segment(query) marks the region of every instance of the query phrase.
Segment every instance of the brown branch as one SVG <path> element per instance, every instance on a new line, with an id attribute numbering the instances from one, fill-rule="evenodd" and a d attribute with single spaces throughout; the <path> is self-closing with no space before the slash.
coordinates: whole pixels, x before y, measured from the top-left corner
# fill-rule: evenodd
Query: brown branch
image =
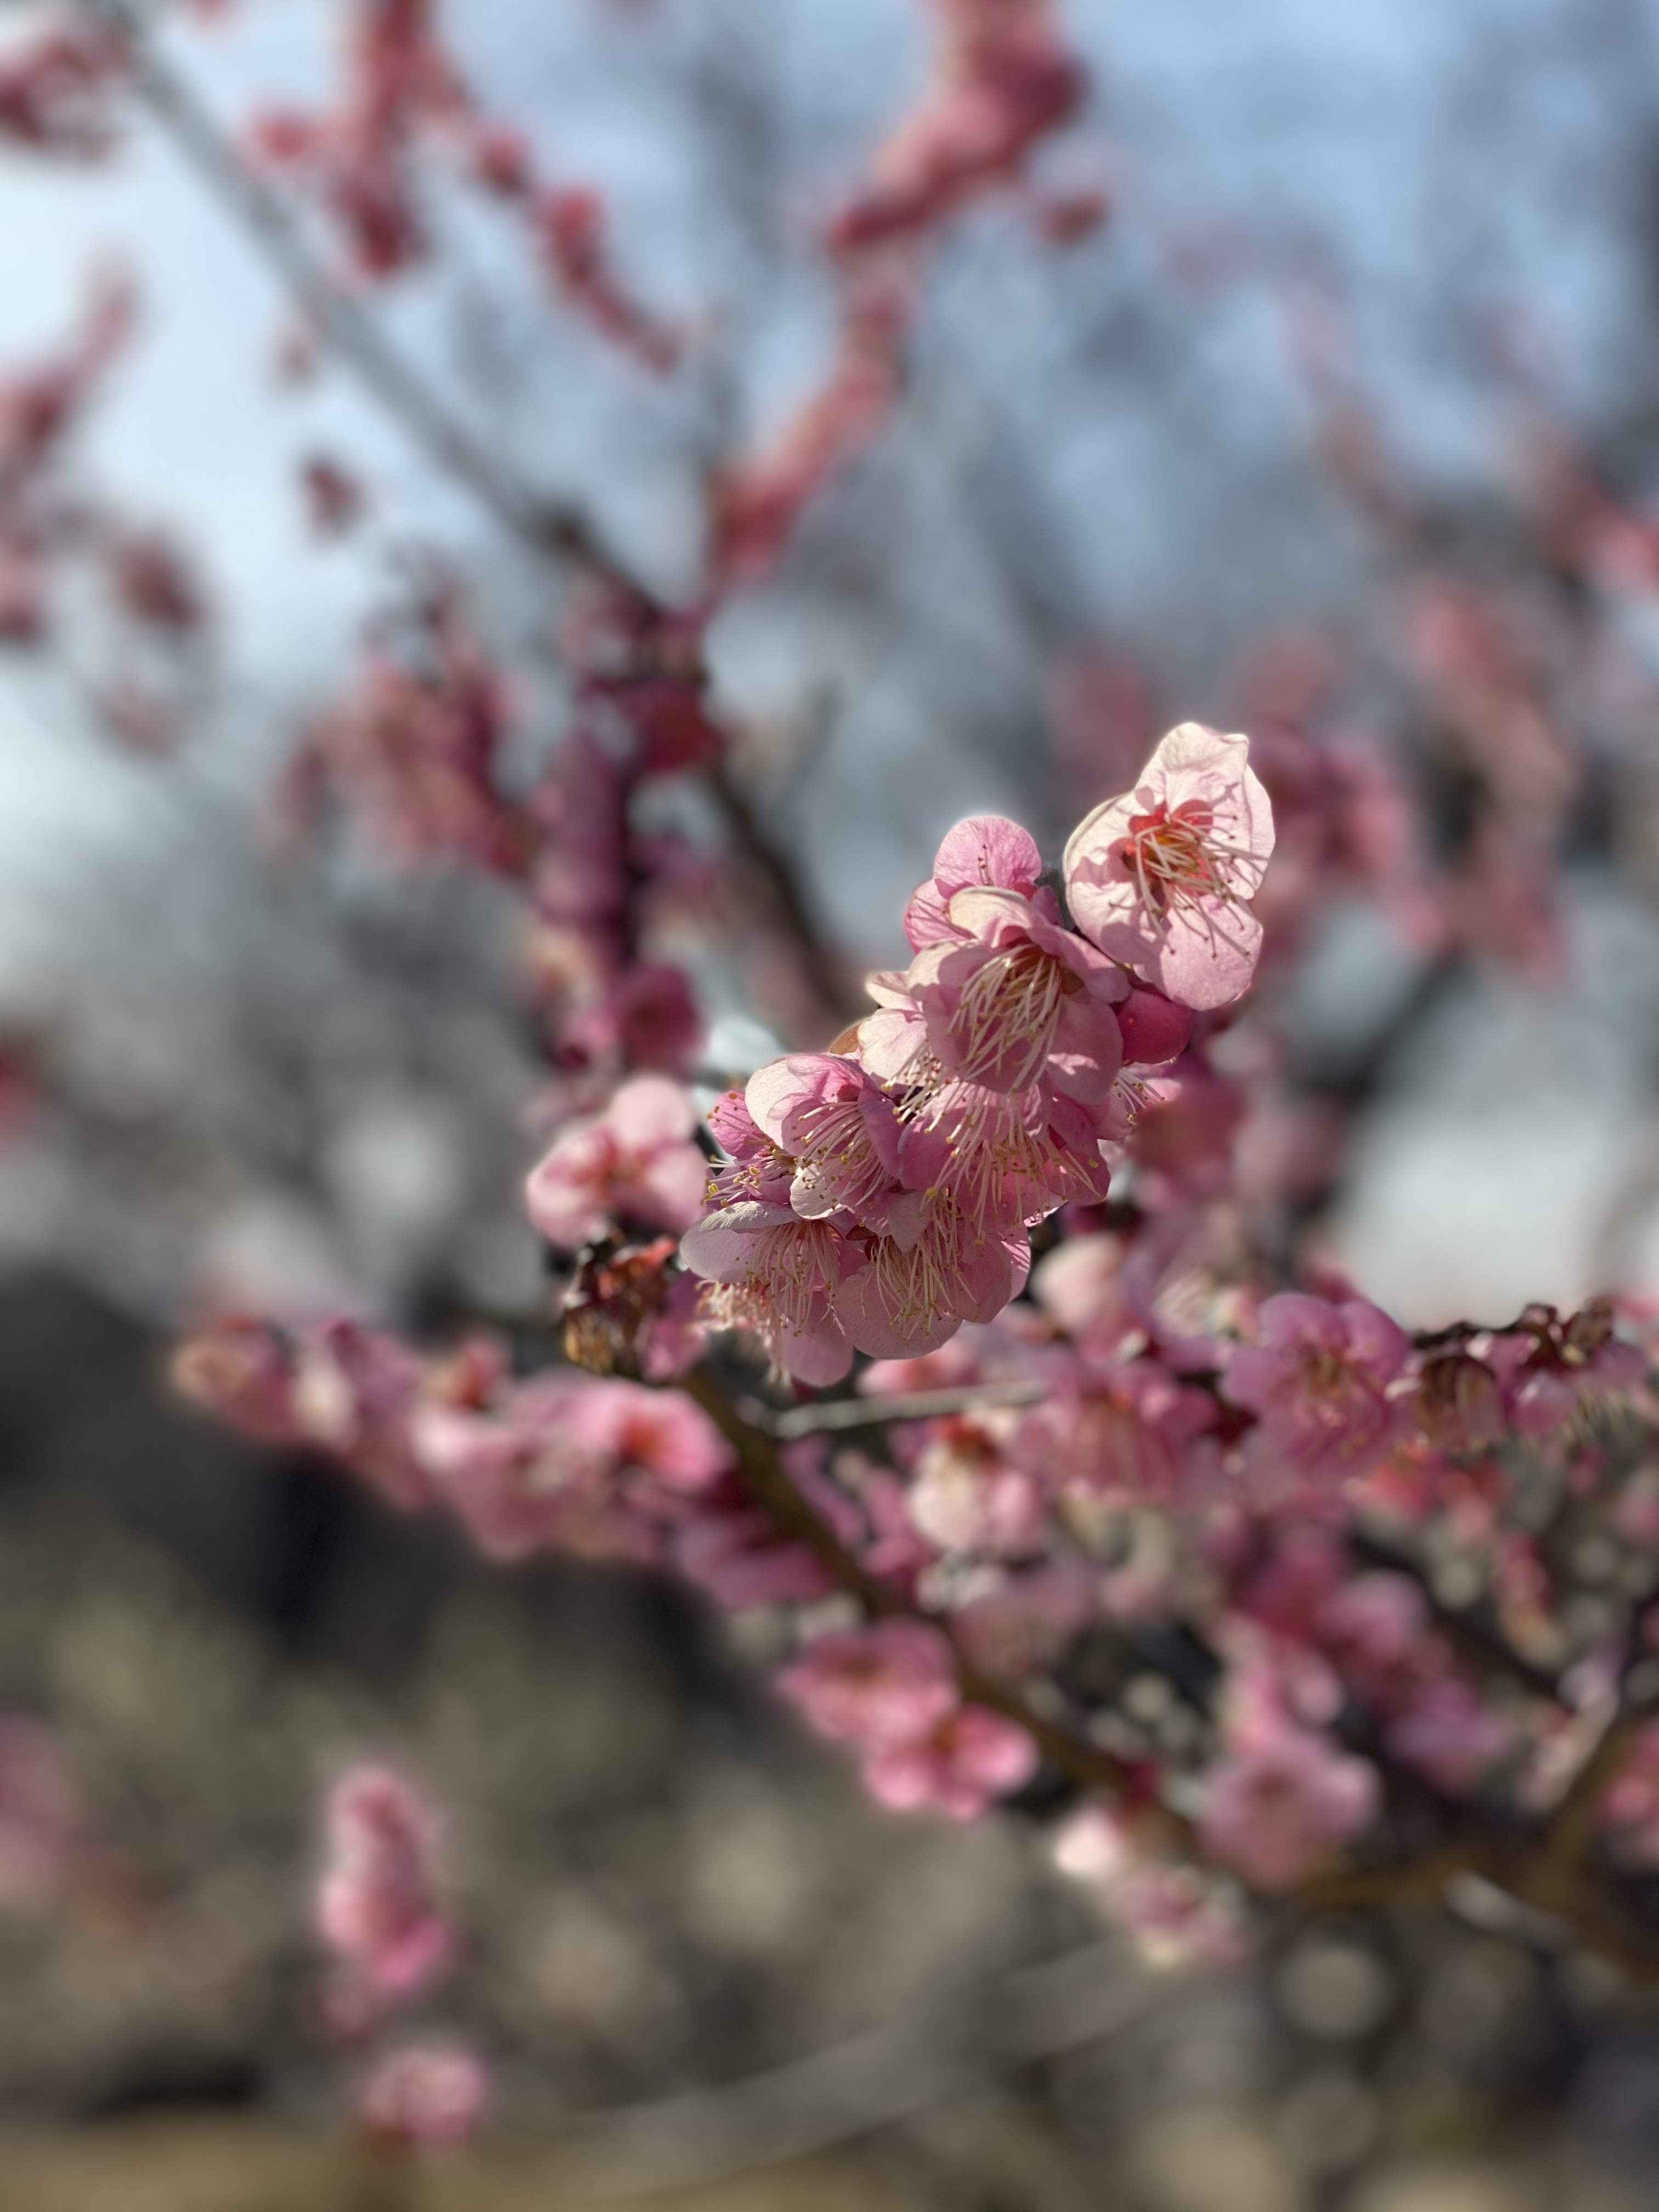
<path id="1" fill-rule="evenodd" d="M 1578 1864 L 1591 1846 L 1602 1802 L 1644 1730 L 1659 1718 L 1659 1692 L 1622 1705 L 1614 1714 L 1551 1813 L 1544 1840 L 1544 1855 L 1549 1867 L 1559 1871 Z"/>
<path id="2" fill-rule="evenodd" d="M 708 1413 L 737 1451 L 744 1485 L 781 1532 L 808 1546 L 844 1591 L 854 1597 L 873 1618 L 922 1620 L 945 1637 L 954 1653 L 959 1685 L 968 1700 L 999 1712 L 1027 1730 L 1052 1765 L 1084 1789 L 1139 1799 L 1145 1778 L 1134 1765 L 1073 1729 L 1036 1711 L 1019 1691 L 985 1671 L 964 1651 L 951 1621 L 912 1602 L 891 1585 L 870 1573 L 796 1486 L 781 1462 L 775 1439 L 745 1421 L 705 1368 L 681 1377 L 680 1386 Z M 1169 1814 L 1160 1816 L 1171 1835 L 1185 1834 L 1187 1823 Z"/>

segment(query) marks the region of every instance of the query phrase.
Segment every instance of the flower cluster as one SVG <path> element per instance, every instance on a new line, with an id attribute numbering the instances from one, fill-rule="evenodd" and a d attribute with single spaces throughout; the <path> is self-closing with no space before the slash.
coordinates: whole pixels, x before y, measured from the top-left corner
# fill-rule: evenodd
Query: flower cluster
<path id="1" fill-rule="evenodd" d="M 1188 1042 L 1194 1009 L 1221 1006 L 1249 986 L 1261 934 L 1249 907 L 1273 845 L 1271 807 L 1248 762 L 1248 741 L 1185 724 L 1162 740 L 1131 793 L 1094 810 L 1068 842 L 1063 878 L 1073 926 L 1069 925 L 1028 833 L 1000 817 L 970 818 L 949 833 L 904 919 L 915 956 L 908 970 L 870 978 L 878 1008 L 837 1052 L 793 1055 L 764 1067 L 717 1110 L 712 1125 L 729 1158 L 716 1177 L 715 1204 L 684 1240 L 686 1264 L 708 1282 L 708 1317 L 756 1335 L 777 1366 L 820 1385 L 845 1376 L 857 1351 L 882 1358 L 916 1358 L 940 1346 L 966 1320 L 989 1322 L 1009 1304 L 1030 1267 L 1028 1230 L 1066 1203 L 1105 1197 L 1111 1148 L 1126 1136 L 1144 1088 L 1132 1071 L 1170 1062 Z"/>
<path id="2" fill-rule="evenodd" d="M 360 2041 L 404 2010 L 442 1977 L 453 1960 L 457 1935 L 436 1894 L 439 1823 L 434 1809 L 403 1778 L 382 1765 L 361 1764 L 344 1773 L 331 1790 L 325 1810 L 323 1859 L 315 1896 L 316 1932 L 331 1968 L 325 2004 L 331 2031 L 342 2040 Z M 458 2044 L 422 2041 L 391 2043 L 373 2057 L 356 2086 L 357 2123 L 371 2139 L 388 2148 L 426 2151 L 452 2148 L 471 2137 L 488 2100 L 488 2079 L 477 2057 Z"/>

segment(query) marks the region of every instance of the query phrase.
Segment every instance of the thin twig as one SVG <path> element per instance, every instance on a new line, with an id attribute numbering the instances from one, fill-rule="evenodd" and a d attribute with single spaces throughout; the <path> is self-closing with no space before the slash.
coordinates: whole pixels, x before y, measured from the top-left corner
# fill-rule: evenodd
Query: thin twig
<path id="1" fill-rule="evenodd" d="M 571 562 L 623 583 L 627 580 L 616 561 L 599 543 L 591 523 L 571 506 L 529 495 L 499 467 L 489 447 L 440 401 L 374 321 L 343 292 L 313 258 L 283 202 L 240 159 L 184 77 L 160 52 L 132 0 L 82 0 L 82 5 L 120 37 L 132 86 L 153 116 L 222 204 L 237 217 L 341 362 L 353 372 L 426 454 L 466 488 L 505 528 L 544 558 Z"/>
<path id="2" fill-rule="evenodd" d="M 604 2197 L 632 2197 L 715 2183 L 750 2170 L 811 2154 L 925 2112 L 1014 2067 L 1139 2029 L 1210 1980 L 1206 1972 L 1152 1973 L 1133 1965 L 1121 1942 L 1106 1941 L 1016 1972 L 980 1990 L 862 2034 L 763 2075 L 641 2106 L 579 2118 L 562 2136 L 574 2165 L 566 2185 Z"/>
<path id="3" fill-rule="evenodd" d="M 778 1441 L 789 1442 L 820 1432 L 846 1432 L 963 1413 L 1025 1407 L 1038 1403 L 1048 1395 L 1045 1383 L 1027 1381 L 975 1385 L 887 1397 L 820 1401 L 775 1413 L 745 1401 L 744 1416 Z"/>
<path id="4" fill-rule="evenodd" d="M 159 52 L 132 0 L 81 0 L 83 6 L 123 40 L 133 88 L 219 203 L 233 215 L 301 306 L 336 359 L 351 372 L 430 460 L 472 496 L 511 535 L 544 562 L 578 569 L 653 610 L 660 603 L 604 542 L 594 523 L 571 501 L 526 491 L 498 463 L 489 445 L 441 401 L 377 323 L 335 283 L 313 257 L 283 203 L 240 158 L 184 76 Z M 761 825 L 750 799 L 722 762 L 708 775 L 738 854 L 799 952 L 804 973 L 826 1014 L 842 1016 L 858 1007 L 850 975 L 830 951 L 800 892 L 793 866 Z"/>

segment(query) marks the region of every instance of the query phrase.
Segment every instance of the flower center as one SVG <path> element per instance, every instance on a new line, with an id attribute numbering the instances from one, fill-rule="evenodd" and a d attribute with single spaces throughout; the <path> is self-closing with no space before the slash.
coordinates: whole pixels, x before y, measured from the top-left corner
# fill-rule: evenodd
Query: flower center
<path id="1" fill-rule="evenodd" d="M 1021 944 L 985 963 L 963 988 L 951 1030 L 962 1057 L 955 1072 L 961 1079 L 1011 1091 L 1025 1089 L 1040 1075 L 1052 1043 L 1068 973 L 1063 963 L 1033 944 Z"/>
<path id="2" fill-rule="evenodd" d="M 1173 910 L 1205 902 L 1237 905 L 1244 892 L 1237 878 L 1237 864 L 1253 857 L 1242 848 L 1223 843 L 1215 837 L 1213 811 L 1206 801 L 1192 799 L 1172 809 L 1162 802 L 1149 813 L 1133 816 L 1117 852 L 1134 883 L 1150 919 L 1162 921 Z"/>

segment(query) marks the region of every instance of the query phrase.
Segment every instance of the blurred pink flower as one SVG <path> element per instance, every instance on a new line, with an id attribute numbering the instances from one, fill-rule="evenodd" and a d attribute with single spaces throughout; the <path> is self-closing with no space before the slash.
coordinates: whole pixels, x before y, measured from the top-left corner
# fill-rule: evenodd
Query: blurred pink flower
<path id="1" fill-rule="evenodd" d="M 571 1250 L 601 1237 L 622 1221 L 681 1231 L 697 1219 L 708 1182 L 708 1163 L 691 1135 L 698 1120 L 695 1103 L 683 1086 L 660 1075 L 641 1075 L 622 1085 L 605 1110 L 568 1128 L 558 1138 L 527 1180 L 526 1202 L 538 1232 L 554 1246 Z"/>
<path id="2" fill-rule="evenodd" d="M 870 1747 L 912 1742 L 927 1735 L 957 1711 L 960 1702 L 955 1664 L 948 1643 L 938 1631 L 920 1621 L 896 1620 L 819 1635 L 775 1680 L 821 1735 Z"/>
<path id="3" fill-rule="evenodd" d="M 1377 1808 L 1380 1790 L 1375 1768 L 1361 1759 L 1340 1752 L 1324 1737 L 1286 1722 L 1271 1730 L 1255 1730 L 1247 1742 L 1223 1755 L 1208 1773 L 1199 1825 L 1201 1843 L 1212 1856 L 1235 1869 L 1255 1887 L 1270 1891 L 1290 1887 L 1371 1821 Z"/>
<path id="4" fill-rule="evenodd" d="M 1338 1480 L 1362 1473 L 1381 1456 L 1401 1428 L 1402 1402 L 1390 1389 L 1407 1363 L 1410 1340 L 1389 1317 L 1367 1301 L 1354 1298 L 1338 1304 L 1295 1291 L 1268 1297 L 1259 1311 L 1260 1344 L 1236 1346 L 1227 1361 L 1224 1388 L 1233 1402 L 1257 1414 L 1261 1425 L 1249 1440 L 1250 1468 L 1267 1496 L 1284 1492 L 1303 1480 Z"/>
<path id="5" fill-rule="evenodd" d="M 391 2147 L 415 2152 L 441 2151 L 464 2146 L 477 2131 L 489 2101 L 489 2084 L 484 2068 L 474 2054 L 456 2044 L 425 2043 L 399 2046 L 379 2058 L 360 2084 L 355 2106 L 359 2124 L 371 2137 Z"/>
<path id="6" fill-rule="evenodd" d="M 327 1951 L 343 1971 L 336 2009 L 340 2024 L 349 2027 L 397 2008 L 432 1982 L 452 1962 L 454 1931 L 437 1905 L 434 1882 L 439 1821 L 434 1810 L 405 1781 L 382 1765 L 363 1765 L 348 1771 L 332 1788 L 325 1808 L 324 1859 L 315 1900 L 316 1929 Z"/>
<path id="7" fill-rule="evenodd" d="M 1031 1779 L 1039 1763 L 1037 1747 L 1028 1731 L 1000 1715 L 975 1705 L 963 1705 L 922 1736 L 879 1744 L 864 1760 L 866 1784 L 878 1802 L 895 1810 L 935 1809 L 957 1820 L 969 1821 L 983 1814 L 993 1799 L 1013 1793 Z"/>

